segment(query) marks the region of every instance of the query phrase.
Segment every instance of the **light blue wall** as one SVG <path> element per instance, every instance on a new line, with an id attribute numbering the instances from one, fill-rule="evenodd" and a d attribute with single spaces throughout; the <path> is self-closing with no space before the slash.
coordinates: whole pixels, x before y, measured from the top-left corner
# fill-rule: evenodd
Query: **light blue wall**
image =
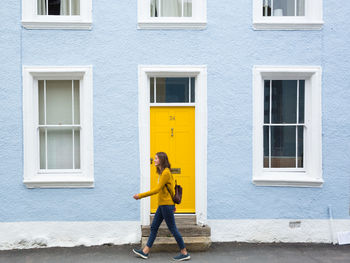
<path id="1" fill-rule="evenodd" d="M 324 15 L 325 25 L 321 31 L 252 31 L 252 2 L 244 0 L 221 0 L 219 6 L 213 1 L 208 0 L 208 28 L 202 31 L 184 30 L 137 30 L 137 1 L 115 1 L 100 0 L 93 2 L 93 27 L 92 31 L 60 30 L 32 30 L 20 29 L 21 11 L 19 1 L 6 2 L 0 11 L 0 52 L 2 60 L 0 67 L 0 159 L 0 201 L 0 221 L 44 221 L 139 220 L 139 202 L 132 199 L 132 195 L 139 190 L 140 181 L 138 131 L 138 92 L 137 65 L 142 64 L 175 64 L 208 65 L 208 219 L 327 218 L 327 206 L 332 205 L 335 218 L 349 219 L 350 185 L 349 173 L 350 169 L 349 151 L 350 147 L 349 116 L 350 86 L 349 61 L 350 49 L 347 44 L 350 40 L 348 12 L 350 5 L 347 1 L 324 1 Z M 95 189 L 28 189 L 22 184 L 23 174 L 22 97 L 21 65 L 93 65 L 94 89 L 94 139 Z M 325 183 L 322 188 L 255 187 L 252 182 L 252 65 L 321 65 L 323 69 L 322 97 L 323 119 L 323 176 Z"/>

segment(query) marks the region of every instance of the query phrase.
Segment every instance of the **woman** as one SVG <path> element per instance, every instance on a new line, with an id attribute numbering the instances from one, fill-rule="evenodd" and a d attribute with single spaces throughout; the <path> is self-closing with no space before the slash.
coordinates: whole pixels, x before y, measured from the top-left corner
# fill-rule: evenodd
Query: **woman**
<path id="1" fill-rule="evenodd" d="M 172 259 L 179 261 L 189 260 L 190 256 L 185 247 L 182 236 L 179 233 L 175 223 L 175 219 L 174 215 L 175 205 L 171 197 L 174 195 L 174 180 L 170 170 L 170 164 L 167 157 L 166 153 L 162 152 L 158 152 L 155 156 L 154 161 L 159 177 L 158 184 L 155 188 L 147 192 L 136 194 L 132 197 L 136 200 L 156 194 L 158 194 L 158 207 L 151 226 L 151 232 L 146 246 L 142 249 L 133 249 L 133 252 L 137 255 L 145 259 L 147 259 L 151 248 L 156 237 L 158 229 L 164 218 L 166 223 L 169 230 L 175 238 L 180 249 L 180 254 Z"/>

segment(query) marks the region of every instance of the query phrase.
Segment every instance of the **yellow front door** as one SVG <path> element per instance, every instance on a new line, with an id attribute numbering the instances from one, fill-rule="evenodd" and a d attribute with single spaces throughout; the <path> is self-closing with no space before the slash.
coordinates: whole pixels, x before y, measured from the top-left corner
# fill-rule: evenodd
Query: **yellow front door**
<path id="1" fill-rule="evenodd" d="M 150 138 L 151 158 L 153 158 L 157 152 L 163 152 L 167 153 L 171 166 L 175 180 L 183 187 L 183 193 L 181 205 L 176 205 L 176 213 L 195 213 L 195 107 L 150 107 Z M 158 177 L 153 161 L 151 167 L 151 188 L 155 187 L 158 182 Z M 151 213 L 155 213 L 157 208 L 157 195 L 151 196 Z"/>

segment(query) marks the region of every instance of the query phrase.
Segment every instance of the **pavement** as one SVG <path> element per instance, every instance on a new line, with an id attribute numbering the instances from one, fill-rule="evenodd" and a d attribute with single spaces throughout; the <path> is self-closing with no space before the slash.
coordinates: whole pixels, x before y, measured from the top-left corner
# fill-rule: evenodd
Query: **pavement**
<path id="1" fill-rule="evenodd" d="M 191 257 L 190 262 L 213 263 L 298 263 L 350 263 L 350 246 L 329 245 L 321 244 L 258 244 L 236 243 L 214 243 L 208 251 L 204 252 L 196 252 L 190 253 Z M 0 263 L 101 263 L 114 263 L 118 262 L 125 263 L 133 262 L 137 263 L 156 262 L 173 262 L 172 257 L 178 252 L 170 253 L 160 252 L 151 254 L 148 260 L 138 258 L 133 254 L 132 249 L 134 247 L 138 248 L 139 245 L 125 245 L 121 246 L 107 246 L 85 247 L 63 248 L 47 248 L 20 250 L 0 251 Z"/>

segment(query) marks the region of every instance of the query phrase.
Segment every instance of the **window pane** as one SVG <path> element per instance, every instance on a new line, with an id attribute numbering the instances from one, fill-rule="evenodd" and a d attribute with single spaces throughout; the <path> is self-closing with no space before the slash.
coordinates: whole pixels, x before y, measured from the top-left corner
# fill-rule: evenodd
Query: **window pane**
<path id="1" fill-rule="evenodd" d="M 47 145 L 48 165 L 48 169 L 73 169 L 73 140 L 72 142 L 73 130 L 71 129 L 62 130 L 60 129 L 50 129 L 50 127 L 47 131 Z M 40 169 L 46 169 L 46 139 L 45 128 L 40 128 L 39 132 L 40 150 Z M 75 169 L 80 169 L 80 130 L 75 128 L 74 133 L 74 153 Z"/>
<path id="2" fill-rule="evenodd" d="M 37 11 L 38 15 L 80 15 L 80 0 L 37 0 Z"/>
<path id="3" fill-rule="evenodd" d="M 183 12 L 183 16 L 186 17 L 192 17 L 192 0 L 184 0 Z"/>
<path id="4" fill-rule="evenodd" d="M 273 16 L 295 16 L 295 0 L 274 0 L 273 5 Z"/>
<path id="5" fill-rule="evenodd" d="M 60 11 L 62 7 L 61 6 L 61 0 L 48 0 L 48 14 L 51 15 L 60 15 Z"/>
<path id="6" fill-rule="evenodd" d="M 165 17 L 181 17 L 182 15 L 182 0 L 159 0 L 161 1 L 160 5 L 161 13 L 160 11 L 160 16 Z"/>
<path id="7" fill-rule="evenodd" d="M 264 123 L 269 123 L 270 119 L 270 82 L 269 80 L 265 80 L 264 83 Z"/>
<path id="8" fill-rule="evenodd" d="M 47 130 L 47 147 L 48 165 L 48 169 L 73 169 L 73 145 L 72 138 L 73 138 L 71 129 L 67 130 Z"/>
<path id="9" fill-rule="evenodd" d="M 305 0 L 297 0 L 297 15 L 300 16 L 305 16 Z"/>
<path id="10" fill-rule="evenodd" d="M 80 0 L 70 0 L 72 1 L 71 4 L 71 15 L 80 15 Z"/>
<path id="11" fill-rule="evenodd" d="M 191 79 L 191 102 L 194 103 L 195 101 L 195 79 L 193 76 Z"/>
<path id="12" fill-rule="evenodd" d="M 40 15 L 47 15 L 47 11 L 46 0 L 37 0 L 37 14 Z"/>
<path id="13" fill-rule="evenodd" d="M 272 126 L 271 129 L 271 168 L 296 168 L 296 127 L 280 127 Z"/>
<path id="14" fill-rule="evenodd" d="M 150 16 L 153 17 L 158 17 L 159 15 L 159 10 L 158 1 L 160 0 L 151 0 L 150 9 Z"/>
<path id="15" fill-rule="evenodd" d="M 46 110 L 47 124 L 53 124 L 57 125 L 66 124 L 72 124 L 72 80 L 47 80 L 46 83 Z"/>
<path id="16" fill-rule="evenodd" d="M 271 0 L 262 0 L 263 2 L 263 16 L 271 16 Z"/>
<path id="17" fill-rule="evenodd" d="M 268 126 L 264 126 L 263 129 L 263 139 L 264 137 L 263 146 L 263 150 L 264 154 L 263 159 L 263 167 L 265 168 L 269 168 L 269 128 Z"/>
<path id="18" fill-rule="evenodd" d="M 74 124 L 80 124 L 80 90 L 79 86 L 80 84 L 79 80 L 74 80 Z"/>
<path id="19" fill-rule="evenodd" d="M 60 15 L 80 15 L 80 0 L 61 0 Z"/>
<path id="20" fill-rule="evenodd" d="M 297 80 L 273 80 L 272 83 L 272 123 L 296 123 L 296 118 L 297 96 Z"/>
<path id="21" fill-rule="evenodd" d="M 154 78 L 150 78 L 150 102 L 153 103 L 154 103 Z"/>
<path id="22" fill-rule="evenodd" d="M 44 97 L 44 82 L 43 80 L 39 80 L 38 83 L 39 93 L 38 91 L 39 105 L 39 123 L 40 125 L 44 125 L 45 123 L 45 114 Z"/>
<path id="23" fill-rule="evenodd" d="M 80 169 L 80 132 L 79 130 L 75 130 L 74 133 L 74 146 L 75 162 L 75 169 Z"/>
<path id="24" fill-rule="evenodd" d="M 304 155 L 303 157 L 304 151 L 304 127 L 298 127 L 298 166 L 299 168 L 303 168 L 303 163 Z"/>
<path id="25" fill-rule="evenodd" d="M 189 78 L 156 78 L 156 99 L 157 103 L 172 103 L 189 102 Z"/>
<path id="26" fill-rule="evenodd" d="M 304 117 L 305 113 L 304 109 L 305 105 L 305 80 L 300 80 L 299 83 L 299 123 L 304 123 Z"/>
<path id="27" fill-rule="evenodd" d="M 46 148 L 45 133 L 45 129 L 41 128 L 39 131 L 40 150 L 40 169 L 46 169 Z"/>

